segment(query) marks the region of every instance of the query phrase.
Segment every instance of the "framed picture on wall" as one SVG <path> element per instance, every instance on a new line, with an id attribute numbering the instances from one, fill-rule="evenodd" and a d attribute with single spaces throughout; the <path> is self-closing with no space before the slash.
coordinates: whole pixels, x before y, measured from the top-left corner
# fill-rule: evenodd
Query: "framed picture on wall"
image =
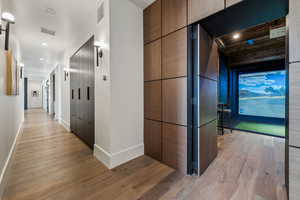
<path id="1" fill-rule="evenodd" d="M 20 72 L 17 61 L 13 56 L 13 55 L 12 51 L 7 51 L 6 54 L 7 68 L 6 73 L 7 73 L 6 80 L 6 94 L 9 96 L 15 96 L 19 95 L 19 88 L 20 80 L 19 82 L 20 76 Z"/>
<path id="2" fill-rule="evenodd" d="M 32 97 L 39 97 L 39 91 L 35 90 L 33 90 L 32 93 Z"/>

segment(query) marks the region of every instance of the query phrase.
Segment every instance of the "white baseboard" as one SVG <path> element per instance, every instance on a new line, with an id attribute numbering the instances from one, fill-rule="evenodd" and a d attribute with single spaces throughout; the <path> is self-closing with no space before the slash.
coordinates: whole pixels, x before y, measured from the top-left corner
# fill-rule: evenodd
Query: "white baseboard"
<path id="1" fill-rule="evenodd" d="M 112 169 L 131 160 L 143 155 L 144 155 L 144 144 L 140 144 L 126 149 L 116 153 L 109 153 L 97 145 L 95 143 L 94 148 L 94 156 L 101 162 L 109 169 Z"/>
<path id="2" fill-rule="evenodd" d="M 70 132 L 71 131 L 70 128 L 70 123 L 69 123 L 64 120 L 60 118 L 59 120 L 58 120 L 61 125 L 68 131 Z"/>
<path id="3" fill-rule="evenodd" d="M 1 172 L 0 177 L 0 199 L 2 199 L 3 193 L 5 188 L 7 184 L 8 172 L 11 167 L 13 155 L 17 142 L 18 139 L 21 134 L 22 131 L 23 121 L 22 121 L 18 129 L 18 131 L 15 137 L 14 141 L 12 145 L 8 156 L 4 166 Z"/>

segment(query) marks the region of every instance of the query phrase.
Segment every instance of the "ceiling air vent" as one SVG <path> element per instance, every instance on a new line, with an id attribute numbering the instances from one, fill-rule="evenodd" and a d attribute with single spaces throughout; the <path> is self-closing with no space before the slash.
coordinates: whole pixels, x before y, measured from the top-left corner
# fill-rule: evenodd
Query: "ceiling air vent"
<path id="1" fill-rule="evenodd" d="M 41 31 L 42 33 L 50 35 L 55 36 L 56 33 L 57 32 L 43 27 L 41 27 Z"/>
<path id="2" fill-rule="evenodd" d="M 104 16 L 104 3 L 103 1 L 99 7 L 98 6 L 97 13 L 97 23 L 99 24 L 103 18 Z"/>

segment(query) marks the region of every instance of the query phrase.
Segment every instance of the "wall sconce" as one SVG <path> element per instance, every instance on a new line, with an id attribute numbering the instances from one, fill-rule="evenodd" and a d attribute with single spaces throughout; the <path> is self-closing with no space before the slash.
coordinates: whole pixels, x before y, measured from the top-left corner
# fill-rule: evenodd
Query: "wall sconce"
<path id="1" fill-rule="evenodd" d="M 101 43 L 97 41 L 94 43 L 94 47 L 96 47 L 96 52 L 97 50 L 96 54 L 97 58 L 96 57 L 97 61 L 97 67 L 99 67 L 99 57 L 100 59 L 103 58 L 103 46 L 105 46 Z"/>
<path id="2" fill-rule="evenodd" d="M 66 69 L 64 72 L 64 79 L 66 82 L 68 75 L 69 77 L 69 73 Z"/>
<path id="3" fill-rule="evenodd" d="M 20 63 L 20 79 L 24 78 L 23 77 L 23 70 L 25 65 L 22 63 Z"/>
<path id="4" fill-rule="evenodd" d="M 7 28 L 3 29 L 1 24 L 0 26 L 0 36 L 2 33 L 2 31 L 5 31 L 5 50 L 8 50 L 9 48 L 9 36 L 10 28 L 10 24 L 15 24 L 15 18 L 12 14 L 8 12 L 4 12 L 1 17 L 1 20 L 5 22 L 6 22 L 6 27 Z"/>

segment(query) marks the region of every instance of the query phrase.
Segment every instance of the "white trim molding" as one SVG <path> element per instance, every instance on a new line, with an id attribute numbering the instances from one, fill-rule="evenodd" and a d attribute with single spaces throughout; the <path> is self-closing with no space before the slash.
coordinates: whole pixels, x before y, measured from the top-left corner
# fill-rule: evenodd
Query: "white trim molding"
<path id="1" fill-rule="evenodd" d="M 127 162 L 143 155 L 144 155 L 144 144 L 140 144 L 126 149 L 116 153 L 109 153 L 102 148 L 95 144 L 94 147 L 94 156 L 101 162 L 109 169 L 112 169 L 118 166 Z"/>
<path id="2" fill-rule="evenodd" d="M 7 180 L 8 178 L 9 172 L 8 172 L 11 167 L 13 158 L 13 156 L 18 139 L 20 136 L 22 132 L 23 121 L 22 121 L 19 127 L 13 143 L 12 145 L 6 161 L 0 175 L 0 199 L 2 198 L 4 190 L 7 184 Z"/>
<path id="3" fill-rule="evenodd" d="M 58 120 L 61 125 L 68 131 L 70 132 L 71 131 L 70 127 L 70 123 L 69 123 L 64 120 L 60 118 L 59 120 Z"/>

